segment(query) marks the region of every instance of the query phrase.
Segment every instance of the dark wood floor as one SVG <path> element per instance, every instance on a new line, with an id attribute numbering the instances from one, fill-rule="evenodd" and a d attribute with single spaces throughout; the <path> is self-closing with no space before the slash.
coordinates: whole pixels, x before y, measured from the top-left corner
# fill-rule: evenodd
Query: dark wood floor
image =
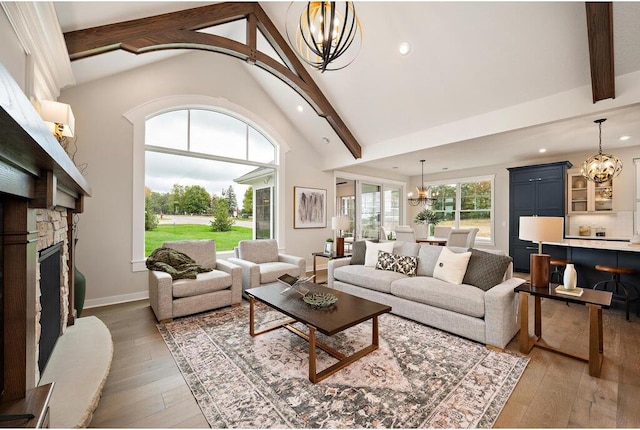
<path id="1" fill-rule="evenodd" d="M 531 361 L 496 423 L 496 427 L 612 427 L 640 427 L 640 318 L 632 314 L 631 322 L 625 321 L 624 312 L 617 310 L 604 310 L 604 340 L 605 356 L 601 378 L 589 377 L 587 364 L 571 358 L 537 348 L 530 352 Z M 111 331 L 114 343 L 114 359 L 104 391 L 90 427 L 209 427 L 156 328 L 156 321 L 147 300 L 123 304 L 86 310 L 84 315 L 94 315 L 103 320 Z M 547 342 L 564 349 L 586 354 L 587 348 L 588 313 L 585 307 L 547 300 L 543 302 L 543 334 Z M 519 351 L 518 336 L 508 346 L 508 350 Z"/>

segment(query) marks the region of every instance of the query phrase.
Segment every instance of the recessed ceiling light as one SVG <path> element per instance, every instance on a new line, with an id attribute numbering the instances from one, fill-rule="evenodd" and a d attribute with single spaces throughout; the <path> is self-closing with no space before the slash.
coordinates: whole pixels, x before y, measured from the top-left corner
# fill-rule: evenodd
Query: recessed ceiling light
<path id="1" fill-rule="evenodd" d="M 540 150 L 539 148 L 539 153 L 544 153 L 548 150 L 545 148 L 541 148 Z"/>
<path id="2" fill-rule="evenodd" d="M 448 170 L 448 167 L 443 167 L 442 170 L 444 171 Z"/>
<path id="3" fill-rule="evenodd" d="M 391 168 L 395 169 L 398 169 L 398 166 L 394 166 Z"/>
<path id="4" fill-rule="evenodd" d="M 328 145 L 330 141 L 329 138 L 325 137 L 322 137 L 322 143 L 326 145 L 327 143 Z"/>
<path id="5" fill-rule="evenodd" d="M 630 138 L 630 136 L 626 135 L 622 136 L 619 139 L 619 140 L 624 141 L 629 140 Z"/>
<path id="6" fill-rule="evenodd" d="M 298 105 L 297 107 L 297 111 L 299 112 L 303 112 L 304 110 L 303 106 L 302 105 Z"/>
<path id="7" fill-rule="evenodd" d="M 407 42 L 403 42 L 399 44 L 398 48 L 401 55 L 406 55 L 410 52 L 411 48 L 410 44 Z"/>

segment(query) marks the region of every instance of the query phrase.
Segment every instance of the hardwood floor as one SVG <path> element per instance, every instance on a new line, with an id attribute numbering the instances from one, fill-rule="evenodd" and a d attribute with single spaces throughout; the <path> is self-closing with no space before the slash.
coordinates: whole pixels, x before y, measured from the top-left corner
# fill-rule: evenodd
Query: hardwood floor
<path id="1" fill-rule="evenodd" d="M 535 347 L 529 355 L 531 359 L 522 377 L 495 424 L 496 427 L 557 427 L 640 427 L 640 324 L 640 318 L 633 314 L 630 322 L 626 322 L 623 310 L 604 310 L 604 360 L 601 378 L 589 377 L 587 364 L 577 360 Z M 156 320 L 146 300 L 124 304 L 86 310 L 84 315 L 94 315 L 103 320 L 111 331 L 114 343 L 114 361 L 102 396 L 90 427 L 209 427 L 156 328 Z M 567 306 L 561 302 L 547 300 L 542 303 L 543 321 L 543 336 L 548 343 L 584 354 L 587 350 L 588 310 L 583 306 L 573 305 Z M 508 345 L 508 350 L 519 351 L 518 335 Z"/>

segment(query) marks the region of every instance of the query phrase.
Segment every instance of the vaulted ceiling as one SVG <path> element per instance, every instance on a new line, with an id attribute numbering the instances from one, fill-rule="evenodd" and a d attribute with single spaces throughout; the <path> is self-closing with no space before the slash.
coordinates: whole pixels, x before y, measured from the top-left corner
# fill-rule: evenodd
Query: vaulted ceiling
<path id="1" fill-rule="evenodd" d="M 250 63 L 245 66 L 324 159 L 324 167 L 340 169 L 357 164 L 409 175 L 420 174 L 418 159 L 426 158 L 425 173 L 536 159 L 539 147 L 547 148 L 546 158 L 554 153 L 594 150 L 597 144 L 597 131 L 592 121 L 603 116 L 609 119 L 603 128 L 603 143 L 606 148 L 640 145 L 640 9 L 640 3 L 613 3 L 614 71 L 616 78 L 616 98 L 593 102 L 585 5 L 578 2 L 359 2 L 355 6 L 363 28 L 363 45 L 357 59 L 344 70 L 321 73 L 309 68 L 308 73 L 362 148 L 362 158 L 358 159 L 343 145 L 333 126 L 318 117 L 303 98 L 289 87 Z M 207 3 L 179 2 L 55 2 L 62 31 L 66 32 L 202 6 Z M 180 51 L 153 53 L 138 55 L 117 51 L 74 61 L 72 66 L 77 83 L 86 82 L 173 55 L 187 55 Z M 265 2 L 260 4 L 277 29 L 284 35 L 288 2 Z M 246 30 L 237 24 L 210 32 L 243 41 Z M 405 41 L 410 43 L 411 51 L 406 57 L 399 54 L 398 45 Z M 618 141 L 621 135 L 633 136 L 627 142 Z M 298 104 L 306 108 L 302 113 L 297 110 Z"/>

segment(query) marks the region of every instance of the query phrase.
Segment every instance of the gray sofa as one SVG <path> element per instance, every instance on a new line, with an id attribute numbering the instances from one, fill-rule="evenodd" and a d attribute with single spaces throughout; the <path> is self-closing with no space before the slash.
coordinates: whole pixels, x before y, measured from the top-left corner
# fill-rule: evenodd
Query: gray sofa
<path id="1" fill-rule="evenodd" d="M 354 243 L 354 257 L 331 260 L 328 265 L 328 287 L 391 306 L 393 313 L 445 331 L 485 344 L 490 347 L 504 348 L 519 330 L 518 301 L 513 289 L 526 281 L 513 276 L 512 264 L 504 251 L 484 250 L 473 250 L 463 284 L 456 284 L 432 277 L 443 247 L 396 242 L 393 249 L 394 255 L 408 255 L 417 257 L 417 276 L 411 276 L 388 270 L 380 270 L 360 264 L 351 264 L 352 258 L 356 258 L 357 251 Z M 486 272 L 491 264 L 486 262 L 494 258 L 488 254 L 502 255 L 502 267 L 506 267 L 502 277 L 493 275 L 494 279 L 499 278 L 495 285 L 483 285 L 484 289 L 465 283 L 470 272 L 477 274 L 478 270 Z M 446 247 L 457 254 L 468 250 L 466 248 Z"/>

